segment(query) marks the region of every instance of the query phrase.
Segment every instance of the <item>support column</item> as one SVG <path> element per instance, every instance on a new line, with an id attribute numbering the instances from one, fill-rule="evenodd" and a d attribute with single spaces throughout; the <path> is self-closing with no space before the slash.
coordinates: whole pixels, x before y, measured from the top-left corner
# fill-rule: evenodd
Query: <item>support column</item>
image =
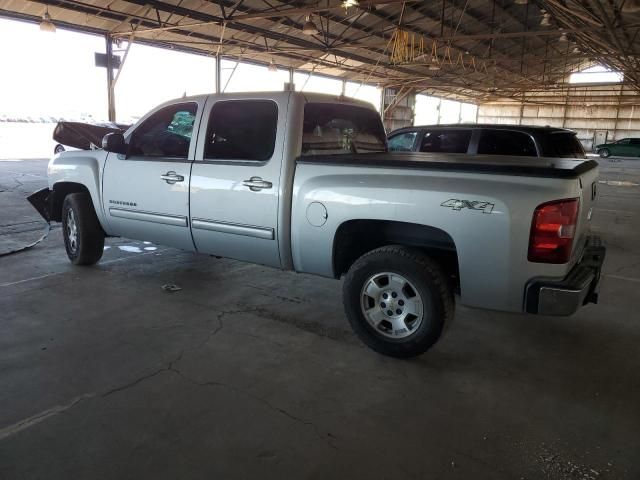
<path id="1" fill-rule="evenodd" d="M 221 61 L 221 57 L 218 53 L 215 58 L 215 93 L 221 93 Z"/>
<path id="2" fill-rule="evenodd" d="M 113 45 L 112 40 L 108 34 L 105 35 L 106 45 L 106 63 L 107 77 L 108 99 L 108 120 L 112 122 L 116 122 L 115 95 L 114 89 L 113 60 Z"/>

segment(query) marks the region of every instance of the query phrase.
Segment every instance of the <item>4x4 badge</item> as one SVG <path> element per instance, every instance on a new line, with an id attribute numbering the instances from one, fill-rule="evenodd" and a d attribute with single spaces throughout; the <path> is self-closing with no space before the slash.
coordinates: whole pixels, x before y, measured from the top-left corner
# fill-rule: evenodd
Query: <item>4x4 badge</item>
<path id="1" fill-rule="evenodd" d="M 483 201 L 475 201 L 456 199 L 450 199 L 440 204 L 444 207 L 451 208 L 456 211 L 459 211 L 464 208 L 482 211 L 483 213 L 490 214 L 494 208 L 495 204 Z"/>

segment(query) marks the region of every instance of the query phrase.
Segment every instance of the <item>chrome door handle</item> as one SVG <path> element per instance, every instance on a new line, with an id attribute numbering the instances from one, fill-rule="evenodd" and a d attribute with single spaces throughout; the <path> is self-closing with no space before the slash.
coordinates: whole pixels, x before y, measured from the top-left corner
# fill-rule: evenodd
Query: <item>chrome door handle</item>
<path id="1" fill-rule="evenodd" d="M 170 171 L 165 174 L 160 176 L 160 178 L 166 182 L 168 184 L 174 184 L 178 182 L 183 182 L 184 180 L 184 176 L 178 174 L 177 175 L 175 171 Z"/>
<path id="2" fill-rule="evenodd" d="M 243 185 L 248 187 L 252 191 L 259 191 L 263 189 L 269 189 L 273 186 L 271 182 L 264 180 L 260 177 L 255 176 L 243 181 Z"/>

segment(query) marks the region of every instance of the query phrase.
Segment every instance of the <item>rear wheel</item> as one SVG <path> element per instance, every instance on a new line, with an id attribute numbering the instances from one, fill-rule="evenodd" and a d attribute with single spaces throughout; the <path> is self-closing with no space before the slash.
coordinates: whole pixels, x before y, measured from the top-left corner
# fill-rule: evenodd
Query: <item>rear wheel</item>
<path id="1" fill-rule="evenodd" d="M 599 153 L 600 157 L 605 158 L 611 157 L 610 156 L 611 154 L 609 149 L 605 148 L 601 149 L 600 149 Z"/>
<path id="2" fill-rule="evenodd" d="M 399 246 L 390 246 L 377 249 L 364 255 L 353 264 L 346 277 L 343 287 L 343 295 L 345 310 L 350 323 L 355 332 L 364 343 L 379 353 L 395 357 L 412 357 L 423 353 L 436 343 L 442 332 L 444 324 L 453 317 L 454 307 L 453 294 L 440 267 L 427 256 L 418 251 Z"/>
<path id="3" fill-rule="evenodd" d="M 62 222 L 64 242 L 68 258 L 76 265 L 92 265 L 99 261 L 102 256 L 104 248 L 104 233 L 97 218 L 90 196 L 86 193 L 74 193 L 66 196 L 63 203 L 62 212 Z"/>

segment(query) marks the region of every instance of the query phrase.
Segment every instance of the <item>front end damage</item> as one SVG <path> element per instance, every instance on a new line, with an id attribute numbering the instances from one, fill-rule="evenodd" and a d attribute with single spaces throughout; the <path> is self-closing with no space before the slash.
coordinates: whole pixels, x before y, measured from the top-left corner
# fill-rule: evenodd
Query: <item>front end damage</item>
<path id="1" fill-rule="evenodd" d="M 53 193 L 49 188 L 44 188 L 37 191 L 28 196 L 27 199 L 29 202 L 48 223 L 52 219 Z"/>

